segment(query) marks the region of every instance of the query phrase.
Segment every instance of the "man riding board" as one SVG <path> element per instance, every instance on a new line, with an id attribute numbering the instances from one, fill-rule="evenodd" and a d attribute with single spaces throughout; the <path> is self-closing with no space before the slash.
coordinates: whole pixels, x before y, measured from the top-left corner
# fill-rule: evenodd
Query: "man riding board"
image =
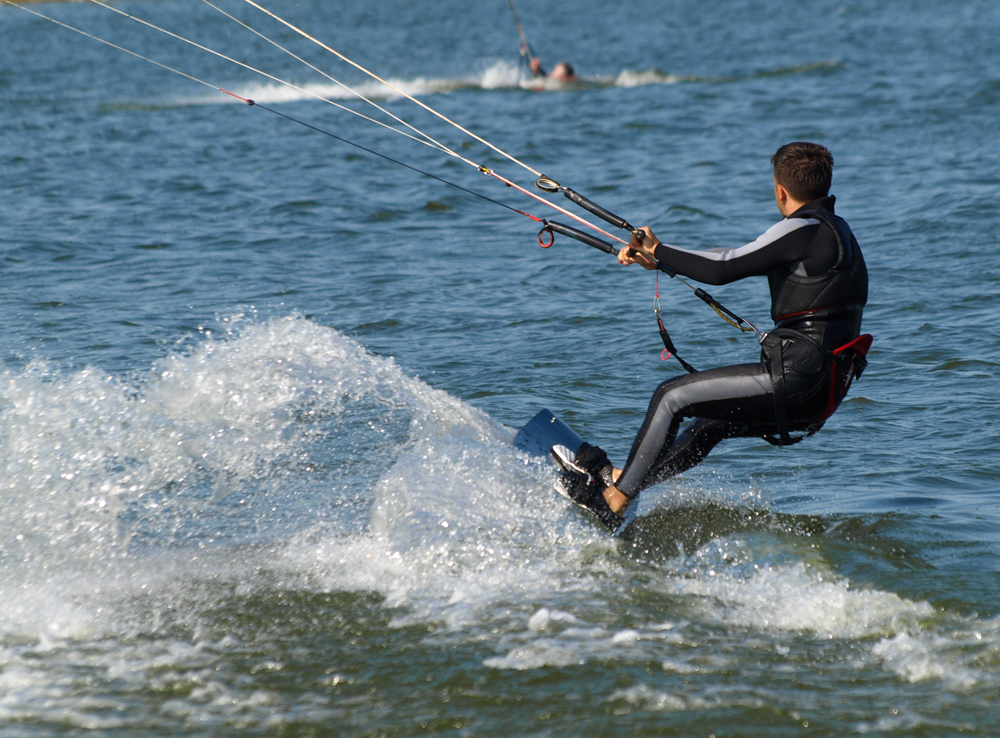
<path id="1" fill-rule="evenodd" d="M 834 213 L 835 198 L 829 195 L 834 158 L 823 145 L 796 141 L 781 147 L 772 158 L 775 201 L 783 219 L 751 243 L 739 247 L 695 251 L 664 244 L 645 226 L 619 253 L 619 262 L 655 269 L 658 262 L 687 277 L 706 284 L 719 285 L 750 277 L 768 278 L 774 327 L 764 338 L 759 362 L 696 371 L 664 381 L 655 391 L 623 469 L 614 469 L 603 450 L 585 443 L 573 458 L 563 460 L 570 469 L 565 480 L 572 499 L 595 513 L 613 530 L 619 526 L 623 512 L 642 490 L 695 466 L 722 440 L 735 437 L 765 437 L 777 446 L 795 442 L 788 431 L 815 432 L 836 408 L 852 378 L 860 374 L 872 337 L 860 335 L 863 309 L 867 301 L 868 275 L 862 252 L 848 224 Z M 681 420 L 694 419 L 682 433 Z"/>

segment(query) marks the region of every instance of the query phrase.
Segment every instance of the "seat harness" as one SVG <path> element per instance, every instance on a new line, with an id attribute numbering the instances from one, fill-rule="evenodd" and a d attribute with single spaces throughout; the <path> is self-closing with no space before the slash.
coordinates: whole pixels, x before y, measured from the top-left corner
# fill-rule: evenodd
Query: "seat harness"
<path id="1" fill-rule="evenodd" d="M 761 339 L 762 353 L 771 375 L 777 436 L 764 435 L 763 439 L 776 446 L 792 445 L 815 433 L 836 410 L 847 394 L 853 381 L 861 376 L 868 363 L 866 357 L 873 341 L 873 335 L 863 334 L 833 350 L 828 350 L 812 337 L 792 328 L 778 326 Z M 787 390 L 784 371 L 783 350 L 787 341 L 800 341 L 810 346 L 822 357 L 830 375 L 829 388 L 825 407 L 819 418 L 807 428 L 805 434 L 794 438 L 790 436 L 787 415 Z M 852 255 L 840 232 L 825 213 L 813 210 L 800 213 L 796 216 L 818 220 L 833 232 L 840 254 L 838 262 L 829 272 L 841 272 L 844 264 Z M 827 305 L 794 314 L 794 317 L 801 317 L 827 310 L 836 305 Z M 778 316 L 777 322 L 792 316 Z"/>

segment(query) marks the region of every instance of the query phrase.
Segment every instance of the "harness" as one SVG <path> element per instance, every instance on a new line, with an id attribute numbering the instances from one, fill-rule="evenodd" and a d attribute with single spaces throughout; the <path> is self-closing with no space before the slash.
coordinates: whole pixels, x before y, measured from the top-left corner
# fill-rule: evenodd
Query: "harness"
<path id="1" fill-rule="evenodd" d="M 874 338 L 869 334 L 863 334 L 831 351 L 810 336 L 794 328 L 781 326 L 782 319 L 807 317 L 839 306 L 854 303 L 850 297 L 848 302 L 814 308 L 775 318 L 779 325 L 761 340 L 763 357 L 768 366 L 772 381 L 777 436 L 763 436 L 772 445 L 791 445 L 816 432 L 835 411 L 846 396 L 854 380 L 860 377 L 867 365 L 867 355 Z M 829 387 L 822 412 L 806 430 L 805 434 L 796 438 L 790 437 L 787 408 L 787 391 L 783 352 L 792 341 L 805 343 L 821 356 L 824 364 L 822 371 L 829 373 Z M 824 290 L 838 283 L 850 292 L 853 280 L 854 259 L 853 244 L 846 244 L 842 234 L 827 214 L 813 210 L 802 212 L 798 216 L 818 220 L 832 231 L 840 253 L 836 264 L 828 272 Z"/>
<path id="2" fill-rule="evenodd" d="M 776 446 L 792 445 L 817 432 L 829 417 L 836 411 L 848 392 L 854 380 L 860 378 L 868 363 L 866 357 L 873 341 L 872 334 L 863 334 L 830 352 L 809 336 L 797 331 L 779 328 L 769 333 L 762 343 L 762 350 L 771 375 L 776 423 L 778 436 L 763 436 L 764 440 Z M 830 377 L 825 406 L 820 416 L 809 426 L 804 435 L 792 438 L 789 433 L 787 414 L 787 394 L 783 358 L 784 343 L 790 339 L 804 342 L 812 346 L 823 358 Z"/>

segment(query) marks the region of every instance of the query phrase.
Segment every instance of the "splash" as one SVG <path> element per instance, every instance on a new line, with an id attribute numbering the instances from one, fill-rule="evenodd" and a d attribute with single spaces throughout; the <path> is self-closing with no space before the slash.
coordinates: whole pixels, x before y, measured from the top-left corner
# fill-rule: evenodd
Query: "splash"
<path id="1" fill-rule="evenodd" d="M 231 90 L 239 95 L 265 104 L 289 102 L 322 98 L 339 102 L 360 101 L 360 96 L 375 101 L 395 100 L 403 97 L 400 93 L 377 81 L 364 81 L 343 86 L 327 80 L 322 82 L 295 82 L 296 88 L 274 82 L 234 85 Z M 401 92 L 415 97 L 450 93 L 461 90 L 476 90 L 515 89 L 520 85 L 522 76 L 515 64 L 501 61 L 493 64 L 481 71 L 464 76 L 450 77 L 431 77 L 421 76 L 410 78 L 390 77 L 385 80 Z M 194 105 L 232 102 L 232 98 L 211 93 L 207 93 L 176 101 L 172 104 Z"/>
<path id="2" fill-rule="evenodd" d="M 387 82 L 408 95 L 416 97 L 447 94 L 465 90 L 529 90 L 537 92 L 562 92 L 614 87 L 628 88 L 655 85 L 673 85 L 681 83 L 709 85 L 726 84 L 768 77 L 819 73 L 843 66 L 839 61 L 824 61 L 715 77 L 666 72 L 658 69 L 638 70 L 625 69 L 615 74 L 599 74 L 581 77 L 580 81 L 568 83 L 555 80 L 526 78 L 522 67 L 509 61 L 496 61 L 478 71 L 453 77 L 437 77 L 387 78 Z M 344 86 L 328 81 L 318 82 L 295 82 L 298 89 L 275 82 L 235 85 L 229 88 L 240 96 L 266 104 L 311 100 L 321 98 L 341 102 L 359 101 L 359 95 L 374 101 L 389 101 L 401 98 L 400 93 L 376 81 L 364 81 Z M 174 101 L 171 105 L 196 105 L 234 102 L 232 98 L 212 93 Z"/>
<path id="3" fill-rule="evenodd" d="M 309 485 L 322 464 L 343 466 L 375 446 L 391 457 L 409 442 L 408 423 L 423 427 L 442 416 L 459 423 L 459 417 L 489 428 L 486 417 L 400 372 L 392 360 L 372 355 L 335 331 L 292 316 L 256 326 L 230 320 L 221 338 L 205 331 L 203 341 L 191 351 L 167 356 L 144 373 L 115 377 L 92 367 L 66 372 L 41 361 L 0 375 L 2 492 L 5 502 L 0 521 L 4 545 L 0 561 L 4 566 L 99 560 L 125 555 L 138 538 L 175 542 L 186 535 L 195 540 L 226 522 L 240 522 L 239 508 L 259 509 L 250 499 L 256 495 L 295 509 L 295 497 L 287 490 Z M 354 471 L 357 484 L 374 483 L 384 460 L 374 451 L 372 464 Z M 240 543 L 252 542 L 254 535 L 244 529 Z"/>
<path id="4" fill-rule="evenodd" d="M 511 448 L 512 432 L 476 409 L 403 373 L 391 358 L 376 356 L 335 330 L 292 316 L 258 324 L 238 317 L 225 321 L 219 336 L 206 329 L 191 350 L 174 352 L 144 371 L 118 377 L 91 367 L 68 371 L 41 361 L 0 375 L 2 494 L 6 502 L 0 515 L 0 571 L 4 576 L 0 597 L 7 605 L 0 609 L 0 632 L 71 636 L 95 626 L 94 609 L 113 612 L 121 599 L 193 579 L 260 582 L 262 568 L 299 584 L 306 576 L 330 589 L 380 592 L 390 604 L 413 606 L 415 618 L 441 616 L 441 599 L 456 622 L 494 598 L 494 587 L 550 587 L 561 567 L 553 562 L 536 571 L 539 541 L 564 526 L 587 532 L 587 521 L 570 516 L 565 505 L 527 513 L 530 495 L 547 490 L 550 472 Z"/>
<path id="5" fill-rule="evenodd" d="M 492 642 L 483 664 L 492 669 L 532 670 L 588 663 L 660 663 L 665 673 L 725 673 L 748 659 L 734 629 L 779 652 L 806 638 L 815 646 L 792 655 L 842 668 L 846 643 L 852 666 L 888 671 L 909 682 L 936 680 L 959 692 L 990 683 L 1000 631 L 996 622 L 940 613 L 928 604 L 876 589 L 856 588 L 825 562 L 817 546 L 823 529 L 770 518 L 728 528 L 688 553 L 629 558 L 628 542 L 609 538 L 591 520 L 551 494 L 551 468 L 512 449 L 513 432 L 474 408 L 403 373 L 392 359 L 374 355 L 335 330 L 292 316 L 259 323 L 235 318 L 217 334 L 204 330 L 190 350 L 173 352 L 144 371 L 118 377 L 91 367 L 67 371 L 41 361 L 0 375 L 4 507 L 0 513 L 0 650 L 7 648 L 9 669 L 32 672 L 14 644 L 28 642 L 58 653 L 76 643 L 153 631 L 161 642 L 149 658 L 175 660 L 177 647 L 197 649 L 189 636 L 178 638 L 161 624 L 181 616 L 199 634 L 218 612 L 247 597 L 266 603 L 286 592 L 374 595 L 395 628 L 434 626 L 441 637 Z M 650 711 L 678 708 L 667 696 L 640 686 L 608 696 Z M 670 517 L 649 495 L 640 514 Z"/>
<path id="6" fill-rule="evenodd" d="M 885 673 L 909 683 L 932 681 L 952 693 L 979 693 L 996 688 L 994 669 L 1000 636 L 1000 618 L 984 620 L 939 610 L 927 602 L 908 599 L 893 592 L 857 586 L 839 574 L 821 556 L 821 542 L 774 530 L 724 534 L 687 556 L 680 552 L 674 559 L 640 572 L 625 567 L 626 586 L 604 585 L 605 610 L 564 604 L 558 612 L 545 607 L 525 614 L 523 624 L 503 637 L 501 651 L 483 662 L 489 668 L 524 671 L 586 664 L 659 662 L 664 674 L 716 675 L 720 678 L 754 659 L 757 651 L 773 654 L 777 661 L 813 670 Z M 609 702 L 622 701 L 647 712 L 707 708 L 718 703 L 661 691 L 645 683 L 609 694 Z M 737 690 L 720 704 L 743 704 L 748 696 Z"/>

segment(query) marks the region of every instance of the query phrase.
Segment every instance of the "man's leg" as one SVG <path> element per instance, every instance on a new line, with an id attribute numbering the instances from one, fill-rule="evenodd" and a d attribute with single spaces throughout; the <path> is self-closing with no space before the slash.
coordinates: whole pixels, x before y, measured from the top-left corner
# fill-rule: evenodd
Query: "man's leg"
<path id="1" fill-rule="evenodd" d="M 659 483 L 668 478 L 682 473 L 700 463 L 718 443 L 727 439 L 744 435 L 747 426 L 744 424 L 706 418 L 698 418 L 678 434 L 670 446 L 662 450 L 649 472 L 642 487 L 644 489 Z"/>
<path id="2" fill-rule="evenodd" d="M 760 363 L 723 367 L 677 377 L 661 384 L 653 395 L 646 417 L 634 442 L 627 462 L 616 482 L 605 495 L 612 510 L 617 512 L 643 489 L 670 475 L 670 468 L 676 468 L 678 473 L 700 462 L 719 441 L 737 434 L 741 424 L 763 425 L 775 422 L 771 378 L 766 368 Z M 695 423 L 688 433 L 676 439 L 681 418 L 697 417 L 722 423 Z M 683 443 L 675 447 L 675 439 Z"/>

